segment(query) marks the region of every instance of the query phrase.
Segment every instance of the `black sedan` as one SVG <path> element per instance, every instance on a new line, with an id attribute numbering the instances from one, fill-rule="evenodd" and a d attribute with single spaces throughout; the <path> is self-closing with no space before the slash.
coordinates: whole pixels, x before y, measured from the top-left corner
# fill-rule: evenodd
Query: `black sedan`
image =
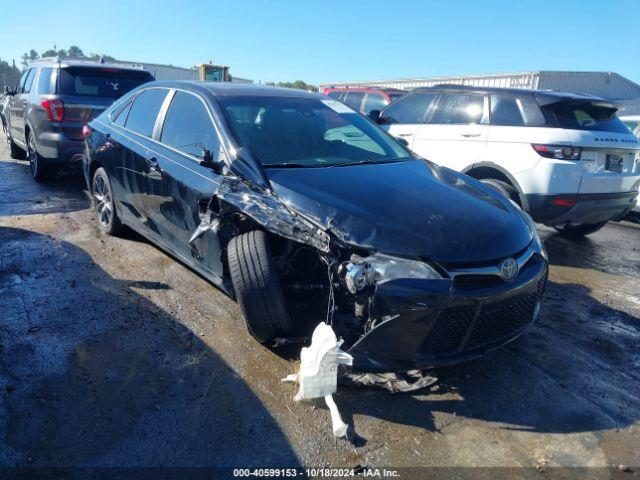
<path id="1" fill-rule="evenodd" d="M 272 345 L 309 336 L 318 321 L 328 321 L 344 342 L 357 370 L 404 370 L 449 364 L 473 358 L 516 338 L 536 320 L 547 275 L 547 258 L 531 219 L 509 200 L 475 180 L 417 157 L 369 120 L 332 98 L 296 90 L 236 84 L 181 82 L 151 82 L 129 93 L 85 127 L 84 173 L 93 198 L 100 229 L 114 235 L 126 224 L 238 299 L 249 331 L 258 341 Z"/>

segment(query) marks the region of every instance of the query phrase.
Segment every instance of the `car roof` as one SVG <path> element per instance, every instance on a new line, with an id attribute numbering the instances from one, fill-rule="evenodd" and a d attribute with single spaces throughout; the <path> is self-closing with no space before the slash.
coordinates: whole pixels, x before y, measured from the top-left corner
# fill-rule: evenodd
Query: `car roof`
<path id="1" fill-rule="evenodd" d="M 254 96 L 300 98 L 313 98 L 326 100 L 326 96 L 313 92 L 298 89 L 241 83 L 223 82 L 180 80 L 182 81 L 157 81 L 149 82 L 144 84 L 144 88 L 155 87 L 175 88 L 189 90 L 213 97 L 238 96 Z"/>
<path id="2" fill-rule="evenodd" d="M 68 67 L 106 68 L 109 68 L 121 70 L 142 71 L 148 71 L 140 67 L 113 62 L 100 62 L 91 60 L 73 59 L 59 59 L 56 57 L 48 57 L 35 60 L 30 63 L 29 67 L 57 65 L 63 68 Z"/>
<path id="3" fill-rule="evenodd" d="M 537 99 L 543 103 L 554 103 L 568 100 L 587 101 L 608 102 L 605 98 L 592 95 L 579 93 L 550 90 L 541 90 L 518 88 L 484 87 L 450 84 L 441 84 L 429 87 L 418 87 L 411 91 L 424 91 L 443 92 L 447 91 L 454 92 L 475 92 L 489 94 L 497 94 L 504 93 L 520 95 L 535 95 Z"/>
<path id="4" fill-rule="evenodd" d="M 387 93 L 407 93 L 409 91 L 395 88 L 379 87 L 364 86 L 354 87 L 347 87 L 339 86 L 337 87 L 327 87 L 324 91 L 381 91 Z"/>

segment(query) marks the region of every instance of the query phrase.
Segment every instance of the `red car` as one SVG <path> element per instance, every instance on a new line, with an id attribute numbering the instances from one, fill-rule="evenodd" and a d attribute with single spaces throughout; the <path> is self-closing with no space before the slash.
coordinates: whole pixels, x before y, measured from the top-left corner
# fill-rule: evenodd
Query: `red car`
<path id="1" fill-rule="evenodd" d="M 353 88 L 343 87 L 331 87 L 324 90 L 324 94 L 341 101 L 355 110 L 367 115 L 373 110 L 381 110 L 408 92 L 403 90 L 386 88 L 360 87 Z"/>

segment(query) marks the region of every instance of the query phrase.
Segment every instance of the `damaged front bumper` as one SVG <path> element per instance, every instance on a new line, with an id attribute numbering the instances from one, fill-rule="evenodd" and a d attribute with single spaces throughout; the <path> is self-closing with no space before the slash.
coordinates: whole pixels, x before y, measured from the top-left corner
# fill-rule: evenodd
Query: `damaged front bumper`
<path id="1" fill-rule="evenodd" d="M 393 280 L 378 285 L 371 307 L 370 317 L 380 320 L 348 349 L 348 353 L 353 356 L 353 369 L 357 371 L 402 371 L 438 367 L 474 359 L 517 338 L 533 324 L 539 312 L 540 300 L 547 278 L 547 262 L 539 255 L 533 255 L 513 282 L 504 282 L 498 279 L 478 279 L 474 282 L 463 279 L 421 280 L 415 279 Z"/>

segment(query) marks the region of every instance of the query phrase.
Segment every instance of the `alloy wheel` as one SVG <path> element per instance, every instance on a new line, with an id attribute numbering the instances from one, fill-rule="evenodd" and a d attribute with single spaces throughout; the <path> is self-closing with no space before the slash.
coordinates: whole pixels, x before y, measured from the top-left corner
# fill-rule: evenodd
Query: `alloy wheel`
<path id="1" fill-rule="evenodd" d="M 111 224 L 113 216 L 113 201 L 109 186 L 103 175 L 95 175 L 93 183 L 93 194 L 95 201 L 95 207 L 99 222 L 105 227 L 107 227 Z"/>
<path id="2" fill-rule="evenodd" d="M 27 158 L 30 164 L 30 167 L 33 175 L 36 176 L 38 168 L 38 163 L 36 147 L 35 142 L 35 136 L 30 132 L 28 136 L 27 149 Z"/>

